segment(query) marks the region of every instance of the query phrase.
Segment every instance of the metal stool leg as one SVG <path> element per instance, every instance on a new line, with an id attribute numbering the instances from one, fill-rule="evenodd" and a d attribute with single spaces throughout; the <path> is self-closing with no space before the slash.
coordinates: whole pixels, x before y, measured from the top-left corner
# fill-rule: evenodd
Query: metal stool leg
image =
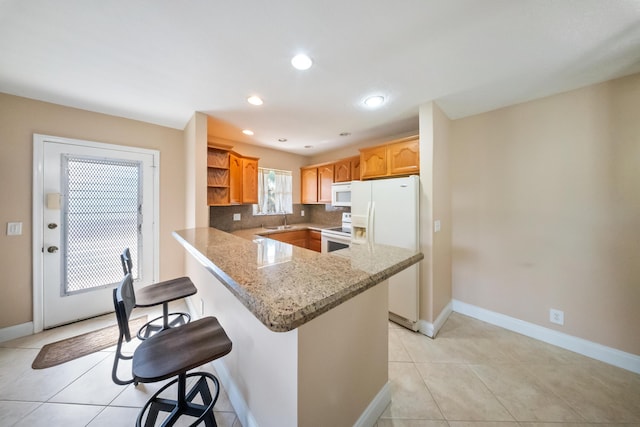
<path id="1" fill-rule="evenodd" d="M 175 379 L 164 386 L 151 397 L 139 413 L 136 423 L 136 427 L 142 427 L 145 412 L 149 412 L 144 422 L 144 427 L 154 427 L 160 412 L 170 413 L 160 426 L 173 426 L 180 416 L 185 415 L 198 418 L 190 425 L 195 426 L 204 420 L 206 427 L 217 427 L 213 409 L 219 395 L 220 388 L 218 379 L 214 375 L 204 372 L 198 372 L 189 374 L 182 373 Z M 160 394 L 177 383 L 178 391 L 176 400 L 161 398 Z M 186 379 L 193 376 L 200 377 L 195 385 L 187 392 L 186 387 Z M 215 395 L 211 392 L 206 380 L 211 380 L 215 387 Z M 192 403 L 199 393 L 204 404 Z"/>

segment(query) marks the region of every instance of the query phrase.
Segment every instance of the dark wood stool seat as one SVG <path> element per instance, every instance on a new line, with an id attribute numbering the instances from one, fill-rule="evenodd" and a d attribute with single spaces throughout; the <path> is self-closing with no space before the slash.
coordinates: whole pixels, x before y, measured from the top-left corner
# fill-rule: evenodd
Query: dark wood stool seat
<path id="1" fill-rule="evenodd" d="M 152 307 L 162 304 L 163 308 L 163 314 L 151 320 L 143 325 L 139 330 L 137 334 L 138 338 L 142 340 L 146 339 L 154 333 L 167 329 L 189 323 L 191 319 L 189 313 L 183 312 L 177 312 L 169 313 L 168 304 L 173 301 L 193 295 L 197 292 L 197 289 L 189 277 L 182 277 L 160 282 L 145 286 L 136 291 L 136 307 Z M 130 253 L 129 248 L 125 248 L 120 257 L 124 274 L 132 274 L 132 269 L 133 265 Z"/>
<path id="2" fill-rule="evenodd" d="M 112 378 L 118 384 L 156 382 L 178 376 L 174 380 L 164 386 L 149 399 L 139 414 L 136 426 L 154 427 L 160 412 L 169 412 L 168 417 L 163 421 L 162 426 L 172 426 L 180 416 L 187 415 L 196 418 L 192 426 L 204 421 L 206 426 L 216 427 L 213 409 L 219 395 L 219 380 L 213 375 L 206 372 L 187 372 L 225 355 L 231 351 L 232 344 L 216 317 L 206 317 L 175 328 L 167 329 L 156 334 L 143 341 L 134 352 L 132 358 L 132 379 L 128 381 L 117 380 L 115 365 Z M 131 275 L 127 274 L 123 280 L 114 291 L 114 304 L 120 332 L 117 353 L 124 338 L 129 342 L 131 338 L 128 323 L 130 313 L 137 304 Z M 178 387 L 177 398 L 172 400 L 162 396 L 163 392 L 176 383 Z M 186 384 L 189 377 L 198 377 L 194 386 L 187 391 Z M 195 398 L 200 395 L 202 403 L 194 403 Z M 212 395 L 209 382 L 213 384 L 215 391 Z"/>
<path id="3" fill-rule="evenodd" d="M 134 377 L 140 382 L 144 383 L 161 381 L 175 376 L 181 372 L 190 370 L 230 353 L 232 345 L 224 330 L 215 317 L 206 317 L 177 328 L 171 328 L 156 335 L 161 339 L 147 339 L 139 345 L 134 354 L 132 372 Z"/>
<path id="4" fill-rule="evenodd" d="M 189 323 L 191 319 L 189 313 L 183 312 L 175 312 L 169 313 L 168 304 L 173 301 L 193 295 L 197 292 L 197 289 L 189 277 L 181 277 L 146 286 L 136 291 L 136 307 L 152 307 L 162 304 L 163 308 L 163 314 L 151 320 L 141 327 L 137 334 L 139 339 L 143 340 L 156 332 Z"/>

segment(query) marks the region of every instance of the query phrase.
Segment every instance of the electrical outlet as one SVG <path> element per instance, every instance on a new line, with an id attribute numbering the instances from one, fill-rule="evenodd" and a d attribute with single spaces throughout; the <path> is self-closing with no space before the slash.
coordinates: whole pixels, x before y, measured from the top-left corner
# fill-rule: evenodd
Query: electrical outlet
<path id="1" fill-rule="evenodd" d="M 301 210 L 301 216 L 304 217 L 305 215 L 304 210 Z"/>
<path id="2" fill-rule="evenodd" d="M 204 316 L 205 312 L 205 304 L 203 299 L 200 299 L 200 312 L 201 316 Z"/>
<path id="3" fill-rule="evenodd" d="M 241 219 L 241 214 L 239 213 L 234 213 L 233 216 L 233 221 L 240 221 Z"/>
<path id="4" fill-rule="evenodd" d="M 440 220 L 435 220 L 434 223 L 434 232 L 439 232 L 441 229 L 441 224 Z"/>
<path id="5" fill-rule="evenodd" d="M 550 322 L 555 324 L 562 325 L 564 324 L 564 312 L 560 310 L 554 309 L 550 309 Z"/>

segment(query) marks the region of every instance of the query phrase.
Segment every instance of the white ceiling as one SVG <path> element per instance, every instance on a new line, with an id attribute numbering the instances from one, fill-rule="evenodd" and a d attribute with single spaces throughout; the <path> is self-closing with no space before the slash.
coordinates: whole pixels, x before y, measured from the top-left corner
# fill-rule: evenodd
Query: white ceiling
<path id="1" fill-rule="evenodd" d="M 310 155 L 371 138 L 391 136 L 418 129 L 418 106 L 434 99 L 452 120 L 640 71 L 640 0 L 247 0 L 243 1 L 179 0 L 0 0 L 0 92 L 16 95 L 182 129 L 197 110 L 242 129 L 251 128 L 256 134 L 250 139 L 239 133 L 237 139 L 305 155 Z M 305 51 L 315 62 L 307 72 L 293 69 L 289 63 L 292 56 Z M 376 111 L 363 108 L 362 99 L 373 93 L 385 95 L 387 103 Z M 265 99 L 262 107 L 250 106 L 245 99 L 254 94 Z M 339 137 L 340 132 L 351 132 L 349 137 Z"/>

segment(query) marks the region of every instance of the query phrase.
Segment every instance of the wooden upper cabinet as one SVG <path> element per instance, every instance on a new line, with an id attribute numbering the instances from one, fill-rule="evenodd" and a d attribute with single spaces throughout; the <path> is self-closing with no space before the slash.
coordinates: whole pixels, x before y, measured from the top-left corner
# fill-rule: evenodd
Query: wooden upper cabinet
<path id="1" fill-rule="evenodd" d="M 216 145 L 208 145 L 207 152 L 207 198 L 209 206 L 227 206 L 233 204 L 248 204 L 257 203 L 258 195 L 258 158 L 246 157 L 232 151 L 230 146 L 220 146 Z"/>
<path id="2" fill-rule="evenodd" d="M 229 159 L 230 165 L 229 169 L 230 173 L 230 204 L 241 204 L 243 201 L 243 162 L 242 158 L 234 154 L 230 154 Z"/>
<path id="3" fill-rule="evenodd" d="M 334 165 L 334 182 L 347 182 L 352 180 L 351 173 L 351 159 L 346 159 L 336 162 Z"/>
<path id="4" fill-rule="evenodd" d="M 301 168 L 301 203 L 305 204 L 316 203 L 318 202 L 318 171 L 317 167 L 312 167 L 308 168 Z"/>
<path id="5" fill-rule="evenodd" d="M 360 180 L 361 176 L 360 167 L 360 156 L 355 156 L 350 159 L 351 175 L 351 180 Z"/>
<path id="6" fill-rule="evenodd" d="M 415 174 L 419 174 L 419 140 L 418 136 L 413 136 L 394 141 L 384 145 L 373 147 L 360 149 L 361 155 L 360 157 L 361 161 L 360 179 L 366 179 Z"/>
<path id="7" fill-rule="evenodd" d="M 388 145 L 389 165 L 389 173 L 392 175 L 405 175 L 419 173 L 419 141 L 417 137 L 414 139 L 406 140 Z"/>
<path id="8" fill-rule="evenodd" d="M 331 186 L 334 181 L 334 164 L 325 164 L 301 168 L 301 202 L 304 204 L 316 204 L 314 203 L 326 204 L 331 203 Z"/>
<path id="9" fill-rule="evenodd" d="M 334 164 L 331 164 L 318 167 L 318 203 L 331 203 L 331 187 L 333 183 L 334 173 Z"/>
<path id="10" fill-rule="evenodd" d="M 367 148 L 361 149 L 361 173 L 360 175 L 362 179 L 372 178 L 386 176 L 388 171 L 387 164 L 387 146 L 379 146 L 377 147 Z"/>
<path id="11" fill-rule="evenodd" d="M 245 158 L 242 159 L 242 203 L 247 204 L 258 204 L 258 158 Z"/>
<path id="12" fill-rule="evenodd" d="M 342 159 L 332 163 L 326 163 L 307 166 L 301 168 L 301 203 L 306 204 L 330 204 L 332 196 L 332 184 L 335 182 L 347 182 L 360 179 L 360 156 L 354 156 L 354 157 Z"/>
<path id="13" fill-rule="evenodd" d="M 209 206 L 229 205 L 230 201 L 230 162 L 229 153 L 226 149 L 209 146 L 207 149 L 207 202 Z"/>

